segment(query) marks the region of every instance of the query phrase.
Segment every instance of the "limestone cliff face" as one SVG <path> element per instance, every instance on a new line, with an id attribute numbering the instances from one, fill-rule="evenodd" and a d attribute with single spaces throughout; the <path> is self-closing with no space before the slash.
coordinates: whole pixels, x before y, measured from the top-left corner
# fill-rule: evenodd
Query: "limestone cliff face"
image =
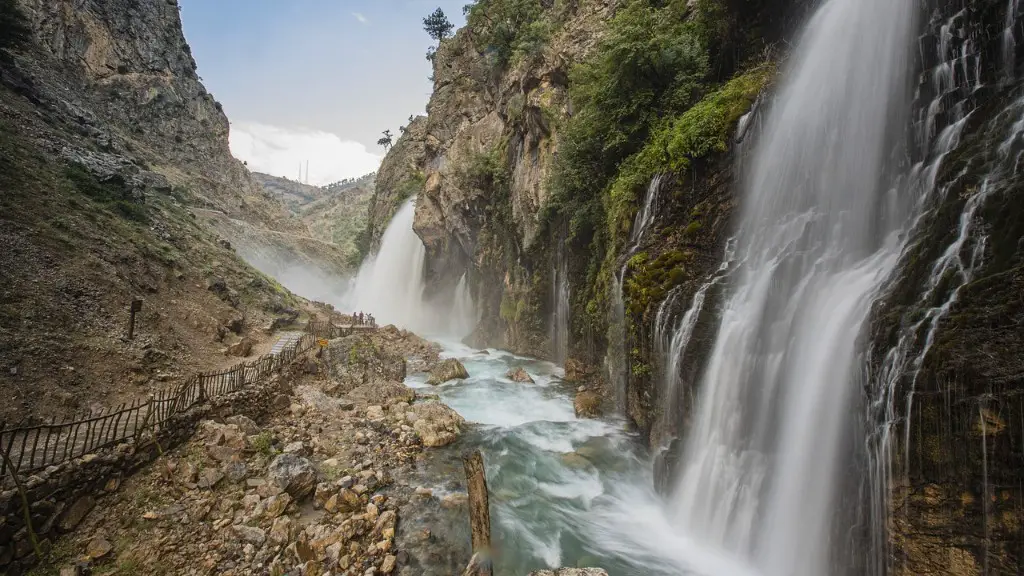
<path id="1" fill-rule="evenodd" d="M 296 317 L 298 300 L 239 258 L 241 243 L 229 234 L 238 225 L 256 233 L 245 238 L 283 252 L 286 258 L 321 262 L 337 251 L 331 244 L 309 241 L 307 227 L 260 187 L 228 150 L 228 120 L 198 78 L 174 1 L 101 0 L 18 0 L 15 11 L 8 2 L 1 9 L 23 16 L 29 34 L 0 57 L 0 243 L 9 248 L 0 252 L 0 350 L 0 389 L 10 401 L 0 408 L 0 420 L 64 415 L 132 399 L 198 370 L 208 370 L 224 364 L 218 349 L 245 335 L 260 340 L 272 322 Z M 136 297 L 146 299 L 133 342 L 123 339 L 126 304 Z"/>
<path id="2" fill-rule="evenodd" d="M 232 157 L 228 148 L 229 123 L 219 103 L 209 94 L 196 75 L 196 65 L 182 32 L 177 2 L 140 2 L 129 0 L 93 0 L 82 2 L 67 0 L 23 0 L 23 6 L 38 39 L 37 59 L 22 61 L 26 82 L 82 126 L 81 130 L 99 141 L 103 152 L 145 158 L 153 171 L 164 175 L 171 183 L 189 187 L 204 207 L 290 226 L 279 206 L 252 180 L 244 166 Z M 180 172 L 193 171 L 189 179 Z"/>
<path id="3" fill-rule="evenodd" d="M 368 248 L 372 252 L 379 248 L 380 239 L 398 208 L 408 197 L 421 193 L 424 187 L 427 156 L 426 148 L 427 144 L 426 117 L 419 116 L 413 119 L 383 160 L 377 175 L 374 193 L 370 200 L 366 235 Z"/>

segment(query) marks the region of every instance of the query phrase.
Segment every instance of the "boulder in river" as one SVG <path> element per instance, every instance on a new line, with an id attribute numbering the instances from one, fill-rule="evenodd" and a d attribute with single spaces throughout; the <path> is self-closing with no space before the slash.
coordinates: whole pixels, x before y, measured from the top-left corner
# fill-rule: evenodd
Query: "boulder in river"
<path id="1" fill-rule="evenodd" d="M 453 443 L 461 432 L 461 426 L 465 424 L 465 420 L 456 411 L 445 405 L 438 402 L 428 402 L 415 405 L 410 409 L 409 413 L 414 413 L 416 418 L 413 424 L 413 429 L 419 436 L 424 446 L 431 447 L 444 446 Z"/>
<path id="2" fill-rule="evenodd" d="M 539 570 L 535 572 L 530 572 L 528 576 L 608 576 L 608 573 L 599 568 L 559 568 L 555 570 Z"/>
<path id="3" fill-rule="evenodd" d="M 463 364 L 454 358 L 449 358 L 444 360 L 433 369 L 427 383 L 433 385 L 438 385 L 451 380 L 458 379 L 465 379 L 470 376 Z"/>
<path id="4" fill-rule="evenodd" d="M 579 361 L 571 358 L 566 360 L 564 371 L 564 380 L 571 383 L 581 382 L 586 379 L 586 370 L 584 365 Z"/>
<path id="5" fill-rule="evenodd" d="M 513 369 L 509 369 L 505 376 L 515 382 L 524 383 L 535 383 L 534 379 L 521 366 Z"/>
<path id="6" fill-rule="evenodd" d="M 574 401 L 574 408 L 576 416 L 580 418 L 595 418 L 601 416 L 602 412 L 602 397 L 596 392 L 587 390 L 577 394 Z"/>

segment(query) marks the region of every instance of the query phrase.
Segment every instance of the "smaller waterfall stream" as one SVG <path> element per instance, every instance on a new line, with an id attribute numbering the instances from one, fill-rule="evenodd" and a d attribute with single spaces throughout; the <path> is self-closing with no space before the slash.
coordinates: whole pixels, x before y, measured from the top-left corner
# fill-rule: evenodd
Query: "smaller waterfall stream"
<path id="1" fill-rule="evenodd" d="M 626 406 L 626 391 L 628 379 L 628 353 L 627 346 L 628 332 L 625 320 L 623 286 L 630 259 L 639 249 L 646 233 L 653 224 L 658 212 L 660 192 L 663 176 L 659 174 L 653 177 L 647 188 L 641 209 L 637 212 L 626 247 L 619 259 L 619 271 L 613 275 L 609 298 L 608 349 L 606 355 L 606 369 L 616 395 L 616 401 L 619 408 L 624 410 Z"/>

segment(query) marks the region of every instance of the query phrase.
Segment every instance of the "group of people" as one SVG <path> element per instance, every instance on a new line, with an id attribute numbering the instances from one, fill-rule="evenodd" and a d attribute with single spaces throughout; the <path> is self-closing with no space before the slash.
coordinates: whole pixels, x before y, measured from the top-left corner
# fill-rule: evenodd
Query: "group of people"
<path id="1" fill-rule="evenodd" d="M 365 314 L 365 316 L 363 312 L 357 312 L 352 314 L 353 325 L 367 325 L 371 327 L 376 327 L 376 321 L 372 314 Z"/>

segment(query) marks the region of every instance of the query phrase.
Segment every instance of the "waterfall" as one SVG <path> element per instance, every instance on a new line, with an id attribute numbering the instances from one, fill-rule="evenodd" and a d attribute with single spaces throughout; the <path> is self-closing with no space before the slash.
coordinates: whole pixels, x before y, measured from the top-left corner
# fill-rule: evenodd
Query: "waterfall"
<path id="1" fill-rule="evenodd" d="M 468 273 L 464 273 L 461 277 L 455 289 L 449 328 L 451 333 L 460 336 L 467 336 L 472 332 L 476 325 L 478 319 L 476 310 L 472 296 L 468 284 Z"/>
<path id="2" fill-rule="evenodd" d="M 361 266 L 348 299 L 353 310 L 373 314 L 379 325 L 393 324 L 425 334 L 464 337 L 471 331 L 476 317 L 464 274 L 454 292 L 448 292 L 449 299 L 439 299 L 444 305 L 425 301 L 424 294 L 425 247 L 413 229 L 415 202 L 414 196 L 398 210 L 382 237 L 379 251 L 365 260 Z"/>
<path id="3" fill-rule="evenodd" d="M 1016 24 L 1019 7 L 1019 0 L 1007 0 L 1007 5 L 1005 19 L 1005 26 L 1002 37 L 1002 53 L 1004 72 L 1004 76 L 1007 80 L 1015 78 L 1016 56 L 1016 41 L 1014 33 L 1014 28 Z"/>
<path id="4" fill-rule="evenodd" d="M 737 251 L 739 262 L 728 290 L 683 457 L 682 474 L 673 494 L 675 525 L 700 543 L 721 551 L 769 576 L 816 576 L 830 573 L 835 554 L 854 554 L 831 545 L 841 468 L 849 452 L 858 337 L 872 300 L 897 263 L 912 208 L 884 184 L 889 159 L 906 105 L 915 4 L 912 0 L 830 0 L 817 11 L 797 44 L 745 177 Z M 855 565 L 851 555 L 839 565 Z"/>
<path id="5" fill-rule="evenodd" d="M 552 358 L 556 363 L 564 365 L 568 357 L 570 320 L 570 284 L 568 274 L 568 262 L 565 256 L 565 235 L 563 231 L 556 239 L 555 254 L 552 271 L 552 303 L 549 330 L 549 336 Z"/>
<path id="6" fill-rule="evenodd" d="M 647 188 L 641 210 L 637 212 L 626 247 L 619 259 L 620 265 L 618 272 L 613 275 L 609 302 L 608 348 L 605 360 L 607 373 L 615 391 L 617 404 L 623 411 L 626 407 L 626 392 L 628 377 L 628 361 L 627 340 L 628 334 L 625 317 L 623 286 L 630 259 L 640 247 L 646 233 L 653 223 L 657 214 L 661 186 L 663 175 L 657 174 L 651 180 Z"/>

